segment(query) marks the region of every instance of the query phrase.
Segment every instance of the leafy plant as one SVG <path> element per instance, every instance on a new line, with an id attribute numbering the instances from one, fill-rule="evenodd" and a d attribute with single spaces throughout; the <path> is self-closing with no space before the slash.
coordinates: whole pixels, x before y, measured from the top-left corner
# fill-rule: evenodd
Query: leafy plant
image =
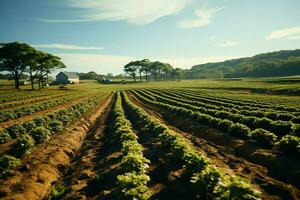
<path id="1" fill-rule="evenodd" d="M 20 160 L 12 156 L 8 155 L 5 155 L 0 158 L 0 177 L 5 174 L 8 170 L 17 166 L 21 164 Z"/>
<path id="2" fill-rule="evenodd" d="M 41 143 L 49 139 L 51 134 L 51 132 L 47 129 L 43 127 L 36 127 L 38 128 L 33 129 L 31 133 L 32 136 L 36 143 Z"/>
<path id="3" fill-rule="evenodd" d="M 260 128 L 259 129 L 255 129 L 255 130 L 251 132 L 251 138 L 255 140 L 255 141 L 261 145 L 268 147 L 272 146 L 277 140 L 277 136 L 274 134 L 270 132 Z"/>

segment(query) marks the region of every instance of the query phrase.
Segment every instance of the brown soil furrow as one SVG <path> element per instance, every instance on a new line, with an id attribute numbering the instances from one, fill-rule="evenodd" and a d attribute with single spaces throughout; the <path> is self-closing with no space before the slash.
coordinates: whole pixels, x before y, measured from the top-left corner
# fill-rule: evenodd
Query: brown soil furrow
<path id="1" fill-rule="evenodd" d="M 67 108 L 78 103 L 94 96 L 96 95 L 94 93 L 93 95 L 81 97 L 79 98 L 73 99 L 66 103 L 52 107 L 53 108 L 48 109 L 28 115 L 18 118 L 7 121 L 0 124 L 0 129 L 4 129 L 14 124 L 20 124 L 25 122 L 36 118 L 41 116 L 52 112 L 56 112 L 62 109 Z"/>
<path id="2" fill-rule="evenodd" d="M 113 103 L 111 103 L 100 118 L 97 119 L 93 126 L 89 131 L 78 154 L 68 169 L 64 174 L 60 180 L 55 184 L 62 185 L 67 185 L 70 190 L 63 199 L 75 198 L 79 198 L 86 195 L 85 193 L 85 189 L 89 184 L 96 174 L 95 169 L 96 164 L 95 161 L 97 157 L 97 152 L 102 150 L 103 146 L 103 136 L 104 136 L 103 132 L 107 125 L 108 115 L 110 114 Z"/>
<path id="3" fill-rule="evenodd" d="M 61 175 L 60 170 L 68 166 L 80 148 L 89 129 L 99 116 L 101 117 L 111 102 L 113 95 L 109 95 L 105 100 L 101 102 L 95 110 L 90 112 L 92 114 L 83 116 L 59 134 L 58 134 L 51 138 L 49 142 L 37 146 L 30 155 L 24 158 L 22 166 L 15 170 L 11 170 L 8 178 L 1 180 L 0 191 L 0 196 L 4 199 L 29 199 L 33 200 L 38 199 L 42 199 L 49 195 L 53 183 L 59 179 Z"/>
<path id="4" fill-rule="evenodd" d="M 275 179 L 270 174 L 267 168 L 249 161 L 243 157 L 238 156 L 235 149 L 230 146 L 216 144 L 196 134 L 193 130 L 197 129 L 205 134 L 211 129 L 204 126 L 199 126 L 195 127 L 195 124 L 187 123 L 189 120 L 185 119 L 182 117 L 157 108 L 149 104 L 144 103 L 133 95 L 129 94 L 129 98 L 135 103 L 144 109 L 145 111 L 154 116 L 170 128 L 181 134 L 190 141 L 197 147 L 199 151 L 203 153 L 212 160 L 210 161 L 223 170 L 230 174 L 236 174 L 245 178 L 251 181 L 251 183 L 259 187 L 263 192 L 264 199 L 296 199 L 300 198 L 300 190 L 294 186 Z M 182 128 L 184 123 L 184 127 L 194 127 L 186 130 Z"/>

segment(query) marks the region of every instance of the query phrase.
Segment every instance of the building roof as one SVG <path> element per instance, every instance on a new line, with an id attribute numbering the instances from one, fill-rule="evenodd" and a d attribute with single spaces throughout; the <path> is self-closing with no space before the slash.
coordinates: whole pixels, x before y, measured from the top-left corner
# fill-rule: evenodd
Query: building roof
<path id="1" fill-rule="evenodd" d="M 76 73 L 70 72 L 59 72 L 62 73 L 68 77 L 69 78 L 79 78 L 79 77 Z"/>

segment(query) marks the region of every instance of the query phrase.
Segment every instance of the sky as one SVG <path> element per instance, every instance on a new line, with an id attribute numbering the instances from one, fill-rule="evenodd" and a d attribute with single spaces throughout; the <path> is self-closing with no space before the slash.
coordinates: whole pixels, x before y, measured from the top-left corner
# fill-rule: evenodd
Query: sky
<path id="1" fill-rule="evenodd" d="M 133 60 L 148 58 L 153 61 L 157 60 L 170 63 L 173 67 L 189 68 L 196 64 L 220 61 L 241 57 L 252 56 L 256 54 L 284 49 L 295 49 L 300 48 L 300 0 L 253 0 L 249 1 L 235 0 L 25 0 L 0 0 L 0 42 L 12 42 L 17 41 L 27 43 L 38 49 L 61 57 L 67 67 L 66 71 L 86 72 L 93 71 L 102 74 L 112 73 L 117 74 L 123 73 L 123 66 Z"/>

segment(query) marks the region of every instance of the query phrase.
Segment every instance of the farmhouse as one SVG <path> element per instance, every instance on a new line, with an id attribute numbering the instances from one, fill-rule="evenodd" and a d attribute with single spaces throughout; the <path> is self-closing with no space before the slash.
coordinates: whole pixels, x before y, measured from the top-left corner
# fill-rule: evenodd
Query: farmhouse
<path id="1" fill-rule="evenodd" d="M 70 72 L 59 72 L 61 73 L 57 74 L 56 79 L 56 83 L 61 84 L 79 84 L 79 76 L 77 74 Z"/>

